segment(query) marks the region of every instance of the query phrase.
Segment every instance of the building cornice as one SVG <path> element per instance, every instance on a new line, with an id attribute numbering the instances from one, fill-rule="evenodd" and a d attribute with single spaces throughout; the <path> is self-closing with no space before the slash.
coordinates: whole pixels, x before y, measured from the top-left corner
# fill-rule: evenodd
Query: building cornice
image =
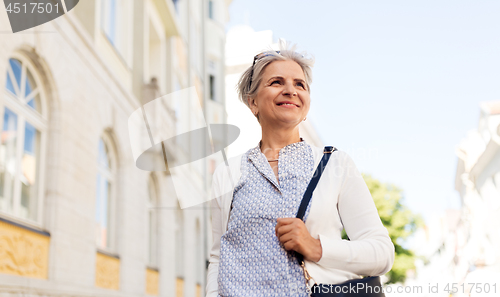
<path id="1" fill-rule="evenodd" d="M 477 179 L 480 175 L 491 162 L 495 155 L 500 152 L 500 137 L 497 135 L 493 135 L 482 154 L 479 157 L 474 165 L 470 171 L 469 177 L 475 184 Z"/>

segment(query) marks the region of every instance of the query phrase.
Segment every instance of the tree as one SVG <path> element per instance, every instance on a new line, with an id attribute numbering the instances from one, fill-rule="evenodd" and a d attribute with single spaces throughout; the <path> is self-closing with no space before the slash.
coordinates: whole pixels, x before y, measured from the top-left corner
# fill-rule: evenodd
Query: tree
<path id="1" fill-rule="evenodd" d="M 391 184 L 385 184 L 373 178 L 369 175 L 363 174 L 363 177 L 370 191 L 373 198 L 383 225 L 387 228 L 390 237 L 395 247 L 395 260 L 392 268 L 387 275 L 389 279 L 388 284 L 400 282 L 403 283 L 406 278 L 406 272 L 411 269 L 415 269 L 414 261 L 416 256 L 413 251 L 402 246 L 405 240 L 419 228 L 423 226 L 423 220 L 420 215 L 412 213 L 403 203 L 403 199 L 402 190 Z M 343 236 L 344 239 L 348 239 L 344 229 Z"/>

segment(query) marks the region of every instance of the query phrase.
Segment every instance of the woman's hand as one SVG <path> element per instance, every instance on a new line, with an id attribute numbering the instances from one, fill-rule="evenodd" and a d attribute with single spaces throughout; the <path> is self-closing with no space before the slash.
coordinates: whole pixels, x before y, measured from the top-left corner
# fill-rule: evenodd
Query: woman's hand
<path id="1" fill-rule="evenodd" d="M 311 236 L 302 220 L 297 218 L 278 218 L 275 230 L 276 235 L 286 250 L 293 250 L 303 255 L 305 260 L 317 262 L 322 258 L 322 247 L 319 239 L 316 239 Z"/>

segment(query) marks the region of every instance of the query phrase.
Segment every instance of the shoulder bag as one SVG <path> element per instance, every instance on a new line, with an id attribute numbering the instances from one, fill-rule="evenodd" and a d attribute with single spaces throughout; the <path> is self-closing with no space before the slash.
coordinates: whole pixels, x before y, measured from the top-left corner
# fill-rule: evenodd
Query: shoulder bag
<path id="1" fill-rule="evenodd" d="M 385 297 L 379 276 L 374 276 L 351 280 L 338 284 L 317 284 L 316 282 L 306 269 L 303 257 L 300 253 L 294 252 L 303 270 L 304 276 L 306 280 L 306 285 L 311 293 L 311 297 Z M 324 154 L 321 161 L 316 170 L 305 192 L 296 217 L 302 220 L 304 216 L 307 206 L 311 200 L 312 194 L 317 185 L 323 171 L 327 164 L 331 154 L 337 150 L 335 147 L 329 146 L 325 146 L 324 150 Z M 314 280 L 314 285 L 309 287 L 310 280 Z"/>

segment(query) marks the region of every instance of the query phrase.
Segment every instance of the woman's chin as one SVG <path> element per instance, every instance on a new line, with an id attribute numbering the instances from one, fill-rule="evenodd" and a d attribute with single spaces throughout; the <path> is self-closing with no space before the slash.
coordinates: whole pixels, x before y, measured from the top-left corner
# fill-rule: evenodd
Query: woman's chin
<path id="1" fill-rule="evenodd" d="M 277 118 L 272 121 L 273 122 L 273 126 L 295 126 L 299 124 L 302 120 L 296 116 L 283 116 L 278 118 Z"/>

